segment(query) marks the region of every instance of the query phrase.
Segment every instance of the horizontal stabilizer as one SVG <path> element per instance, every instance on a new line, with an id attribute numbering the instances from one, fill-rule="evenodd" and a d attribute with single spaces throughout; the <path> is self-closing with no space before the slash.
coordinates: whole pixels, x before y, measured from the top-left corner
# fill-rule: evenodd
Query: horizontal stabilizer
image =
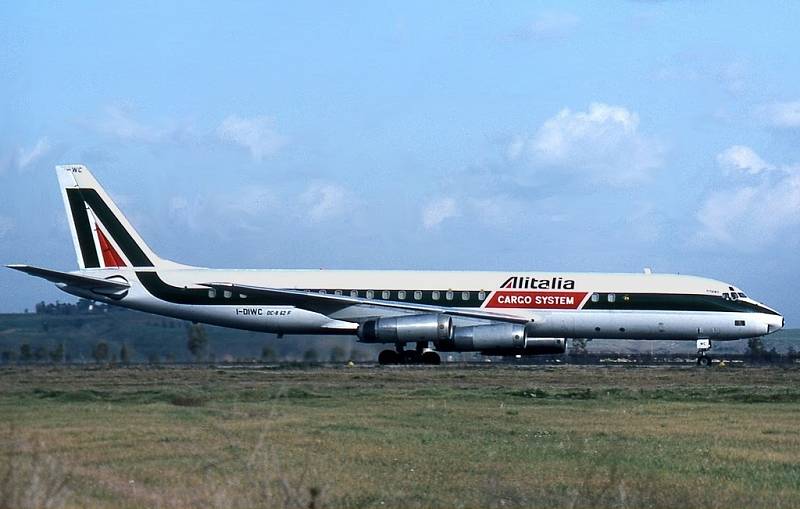
<path id="1" fill-rule="evenodd" d="M 8 268 L 20 271 L 36 277 L 39 277 L 57 284 L 62 284 L 94 291 L 100 291 L 97 293 L 125 291 L 130 287 L 127 283 L 120 281 L 115 281 L 78 274 L 64 272 L 26 265 L 7 265 Z"/>
<path id="2" fill-rule="evenodd" d="M 267 288 L 227 283 L 202 283 L 201 285 L 219 290 L 246 295 L 269 297 L 279 299 L 289 305 L 311 310 L 320 305 L 338 305 L 343 306 L 359 305 L 404 310 L 425 313 L 439 313 L 468 318 L 525 324 L 534 321 L 530 318 L 494 312 L 481 309 L 476 310 L 393 301 L 361 298 L 339 295 L 323 294 L 297 290 Z"/>

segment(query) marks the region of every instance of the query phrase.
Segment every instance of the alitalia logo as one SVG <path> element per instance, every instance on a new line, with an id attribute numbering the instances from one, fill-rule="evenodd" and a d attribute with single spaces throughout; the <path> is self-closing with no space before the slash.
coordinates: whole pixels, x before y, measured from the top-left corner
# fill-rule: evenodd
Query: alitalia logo
<path id="1" fill-rule="evenodd" d="M 575 281 L 570 279 L 564 279 L 560 277 L 553 277 L 549 279 L 544 279 L 526 276 L 511 276 L 499 287 L 505 289 L 536 289 L 565 290 L 570 290 L 575 288 Z"/>

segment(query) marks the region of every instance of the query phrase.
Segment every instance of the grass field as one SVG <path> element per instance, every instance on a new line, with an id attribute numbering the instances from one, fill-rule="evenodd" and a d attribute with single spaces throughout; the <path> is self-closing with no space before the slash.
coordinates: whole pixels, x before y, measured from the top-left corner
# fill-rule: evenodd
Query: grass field
<path id="1" fill-rule="evenodd" d="M 0 466 L 0 507 L 597 507 L 800 507 L 800 369 L 756 368 L 497 367 L 383 368 L 360 367 L 276 369 L 23 367 L 0 369 L 0 425 L 2 429 L 2 462 Z"/>

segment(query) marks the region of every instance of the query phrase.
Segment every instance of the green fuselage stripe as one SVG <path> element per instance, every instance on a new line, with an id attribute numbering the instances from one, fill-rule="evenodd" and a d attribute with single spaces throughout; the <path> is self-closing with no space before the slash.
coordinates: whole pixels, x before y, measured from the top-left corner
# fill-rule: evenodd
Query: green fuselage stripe
<path id="1" fill-rule="evenodd" d="M 777 314 L 771 310 L 753 303 L 737 300 L 725 299 L 721 296 L 690 294 L 626 293 L 619 293 L 611 294 L 596 294 L 597 300 L 588 299 L 582 308 L 586 310 L 630 310 L 675 311 L 699 311 Z M 614 295 L 614 300 L 609 302 L 609 295 Z"/>

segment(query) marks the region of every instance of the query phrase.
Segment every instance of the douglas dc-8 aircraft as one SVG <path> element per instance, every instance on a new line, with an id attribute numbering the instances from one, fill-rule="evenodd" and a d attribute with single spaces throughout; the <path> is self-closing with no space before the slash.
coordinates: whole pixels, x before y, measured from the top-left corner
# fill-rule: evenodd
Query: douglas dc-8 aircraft
<path id="1" fill-rule="evenodd" d="M 778 312 L 752 299 L 734 285 L 710 279 L 683 275 L 586 273 L 291 270 L 220 270 L 192 267 L 161 259 L 149 248 L 84 165 L 56 166 L 80 270 L 67 273 L 25 265 L 8 266 L 55 283 L 61 290 L 80 297 L 160 315 L 233 328 L 280 334 L 327 334 L 356 335 L 361 342 L 395 345 L 379 354 L 380 364 L 415 363 L 440 364 L 439 352 L 479 352 L 486 355 L 528 355 L 564 353 L 567 338 L 658 339 L 697 341 L 698 364 L 709 366 L 711 341 L 724 341 L 766 335 L 783 328 L 784 319 Z"/>

